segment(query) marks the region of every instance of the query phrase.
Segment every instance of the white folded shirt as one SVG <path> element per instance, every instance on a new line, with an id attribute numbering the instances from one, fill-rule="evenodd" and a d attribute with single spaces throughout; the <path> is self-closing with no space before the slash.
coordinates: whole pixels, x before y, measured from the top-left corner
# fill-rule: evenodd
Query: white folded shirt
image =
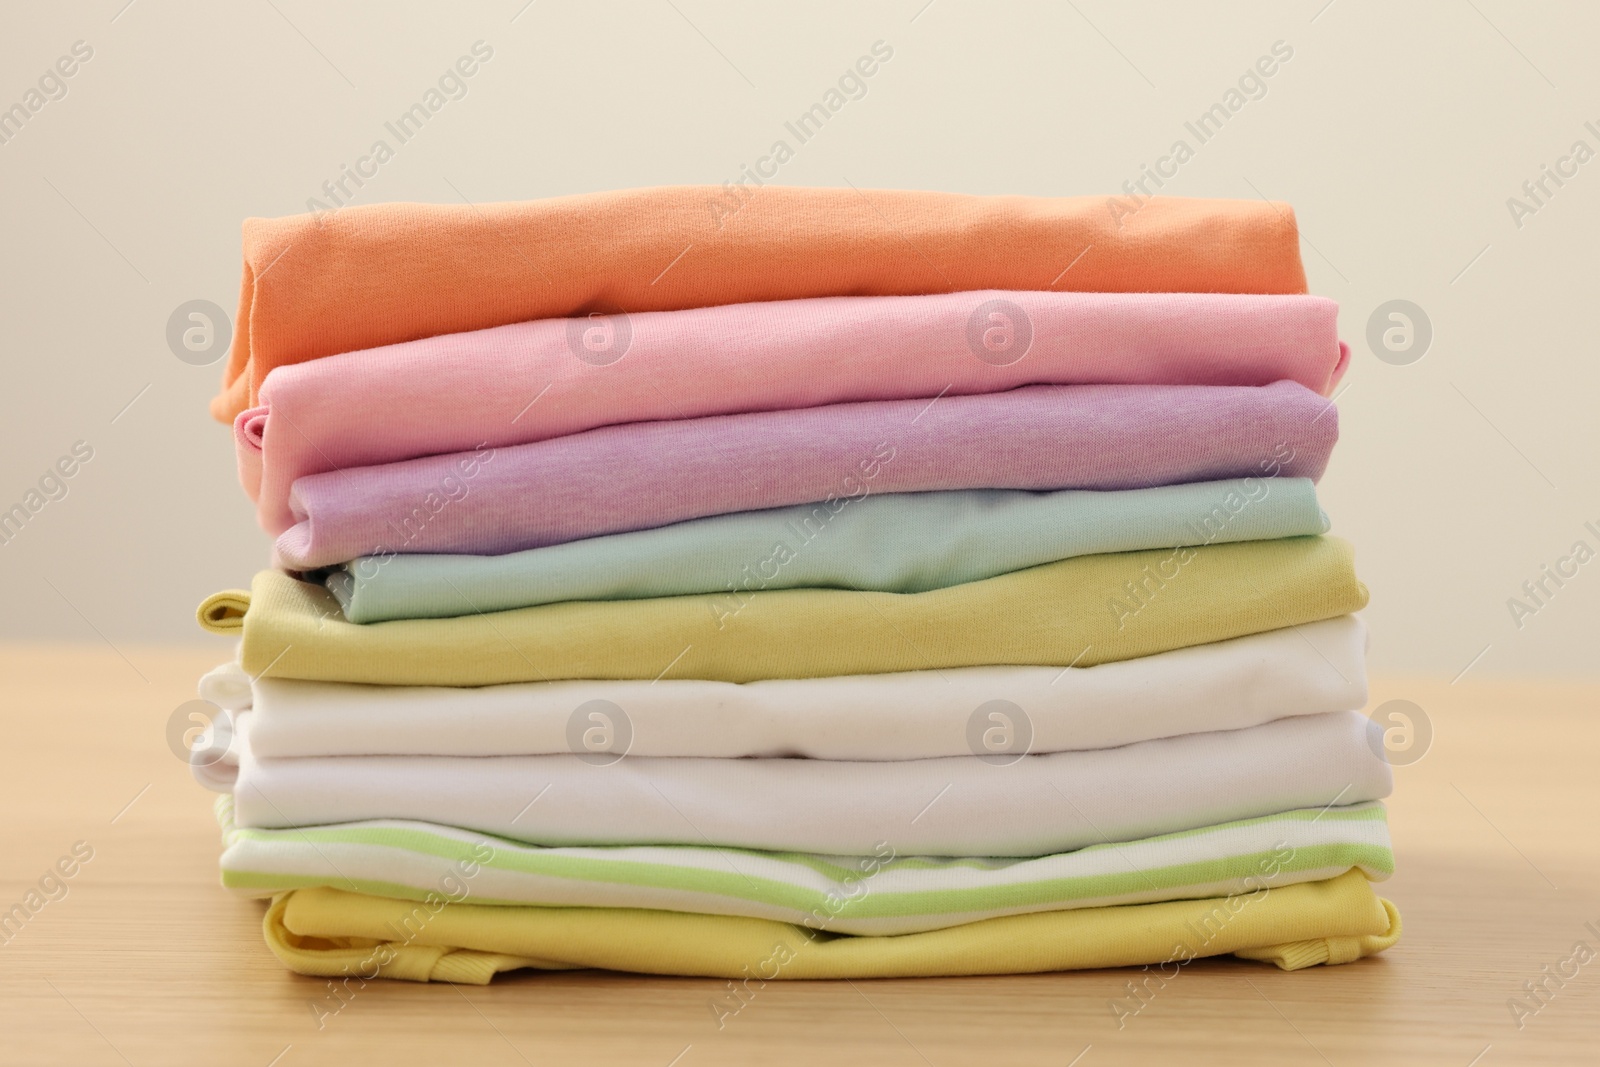
<path id="1" fill-rule="evenodd" d="M 251 712 L 242 716 L 235 744 L 237 763 L 219 762 L 196 772 L 207 785 L 233 791 L 235 825 L 246 828 L 290 828 L 383 819 L 421 820 L 541 845 L 686 844 L 863 856 L 891 848 L 901 856 L 1041 856 L 1108 841 L 1126 841 L 1297 809 L 1381 799 L 1391 790 L 1391 770 L 1368 739 L 1369 721 L 1357 711 L 1285 718 L 1240 730 L 1190 734 L 1106 749 L 1026 755 L 1009 762 L 966 756 L 880 762 L 768 759 L 626 757 L 604 764 L 574 754 L 523 756 L 360 756 L 257 759 L 250 750 Z"/>
<path id="2" fill-rule="evenodd" d="M 982 754 L 1011 755 L 1099 749 L 1190 733 L 1242 729 L 1283 717 L 1359 709 L 1366 703 L 1366 629 L 1359 617 L 1344 617 L 1123 661 L 1076 669 L 1002 666 L 735 684 L 709 681 L 570 681 L 467 688 L 380 686 L 262 678 L 252 683 L 236 663 L 219 667 L 201 680 L 200 695 L 227 709 L 252 708 L 251 745 L 257 757 L 392 755 L 503 756 L 584 753 L 657 757 L 799 756 L 828 760 L 898 760 Z"/>

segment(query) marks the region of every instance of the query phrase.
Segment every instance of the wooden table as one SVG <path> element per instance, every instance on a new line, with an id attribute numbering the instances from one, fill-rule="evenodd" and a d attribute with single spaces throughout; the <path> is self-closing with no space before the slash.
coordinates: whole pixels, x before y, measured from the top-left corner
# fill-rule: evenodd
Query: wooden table
<path id="1" fill-rule="evenodd" d="M 547 1062 L 692 1067 L 705 1064 L 798 1063 L 1103 1065 L 1121 1063 L 1438 1064 L 1456 1067 L 1600 1061 L 1600 956 L 1583 968 L 1518 1029 L 1507 1003 L 1527 982 L 1564 963 L 1580 939 L 1600 953 L 1600 783 L 1600 686 L 1388 679 L 1374 686 L 1374 702 L 1405 697 L 1425 709 L 1436 734 L 1425 759 L 1398 769 L 1391 824 L 1401 872 L 1383 888 L 1404 913 L 1405 939 L 1381 958 L 1294 973 L 1230 959 L 1193 964 L 1121 1031 L 1109 1006 L 1129 977 L 1114 971 L 997 978 L 775 983 L 719 1031 L 708 1005 L 723 982 L 581 973 L 511 975 L 486 988 L 374 982 L 319 1031 L 309 1002 L 327 992 L 323 982 L 287 974 L 260 942 L 261 904 L 232 898 L 217 886 L 218 836 L 205 794 L 169 749 L 163 731 L 172 709 L 194 696 L 193 680 L 225 652 L 217 650 L 12 646 L 0 650 L 7 735 L 0 749 L 0 790 L 6 815 L 0 909 L 20 900 L 79 841 L 94 854 L 0 952 L 0 1064 L 300 1064 L 369 1062 L 491 1065 Z"/>

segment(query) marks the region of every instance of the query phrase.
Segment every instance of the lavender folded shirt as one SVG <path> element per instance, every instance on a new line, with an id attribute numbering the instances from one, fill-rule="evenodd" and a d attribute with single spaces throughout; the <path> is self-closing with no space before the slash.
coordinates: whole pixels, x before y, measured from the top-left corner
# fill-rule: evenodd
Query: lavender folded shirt
<path id="1" fill-rule="evenodd" d="M 278 561 L 292 569 L 314 569 L 368 556 L 407 552 L 499 554 L 712 515 L 883 493 L 985 488 L 1037 490 L 1120 489 L 1253 476 L 1320 478 L 1337 435 L 1337 414 L 1330 401 L 1297 383 L 1285 381 L 1258 387 L 1119 385 L 1032 386 L 997 394 L 859 403 L 605 427 L 536 443 L 450 454 L 305 476 L 294 482 L 289 500 L 296 523 L 277 539 Z"/>

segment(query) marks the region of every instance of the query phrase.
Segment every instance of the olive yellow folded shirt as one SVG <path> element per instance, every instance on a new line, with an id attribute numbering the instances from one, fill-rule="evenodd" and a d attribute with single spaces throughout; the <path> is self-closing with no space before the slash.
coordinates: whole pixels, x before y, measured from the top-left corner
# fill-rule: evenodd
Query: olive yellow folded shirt
<path id="1" fill-rule="evenodd" d="M 1044 972 L 1135 965 L 1158 965 L 1168 978 L 1193 958 L 1229 954 L 1273 963 L 1285 970 L 1350 962 L 1392 947 L 1402 932 L 1395 906 L 1376 895 L 1359 870 L 1332 879 L 1196 900 L 1090 908 L 1001 917 L 933 931 L 893 936 L 836 935 L 815 927 L 762 919 L 627 909 L 502 906 L 455 902 L 439 892 L 422 902 L 395 900 L 323 888 L 295 890 L 275 898 L 263 921 L 267 944 L 280 961 L 297 973 L 363 982 L 378 977 L 485 984 L 498 972 L 524 968 L 555 970 L 590 968 L 649 974 L 717 977 L 740 980 L 752 991 L 770 980 L 946 976 Z"/>
<path id="2" fill-rule="evenodd" d="M 1349 544 L 1329 536 L 1083 556 L 939 590 L 908 594 L 829 589 L 781 590 L 754 595 L 732 616 L 715 596 L 678 596 L 623 602 L 570 602 L 446 619 L 398 620 L 362 625 L 345 622 L 337 600 L 324 588 L 271 570 L 258 573 L 250 590 L 215 593 L 198 608 L 199 623 L 214 634 L 242 635 L 240 665 L 253 676 L 401 685 L 475 686 L 540 680 L 690 678 L 737 682 L 989 665 L 1092 666 L 1349 614 L 1366 606 L 1367 590 L 1356 578 Z"/>
<path id="3" fill-rule="evenodd" d="M 255 402 L 265 377 L 275 367 L 424 337 L 597 311 L 647 312 L 806 297 L 916 295 L 990 289 L 1102 292 L 1305 293 L 1294 211 L 1287 203 L 1156 197 L 1130 213 L 1110 197 L 971 196 L 944 192 L 765 186 L 730 210 L 727 191 L 713 185 L 612 191 L 515 203 L 447 204 L 389 203 L 243 222 L 241 297 L 222 393 L 211 402 L 213 416 L 226 423 Z"/>

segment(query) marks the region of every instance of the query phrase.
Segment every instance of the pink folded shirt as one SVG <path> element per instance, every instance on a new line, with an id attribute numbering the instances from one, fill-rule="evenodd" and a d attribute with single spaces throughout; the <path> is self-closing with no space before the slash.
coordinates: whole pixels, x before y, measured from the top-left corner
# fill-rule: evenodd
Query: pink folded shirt
<path id="1" fill-rule="evenodd" d="M 841 297 L 742 304 L 591 319 L 549 319 L 411 341 L 277 368 L 264 379 L 259 404 L 234 421 L 240 477 L 267 531 L 279 534 L 295 521 L 289 503 L 290 486 L 307 475 L 471 449 L 533 443 L 608 425 L 864 401 L 997 392 L 1032 384 L 1262 385 L 1288 379 L 1325 396 L 1337 384 L 1349 357 L 1336 335 L 1337 303 L 1305 295 L 1145 294 L 975 291 L 927 296 Z"/>
<path id="2" fill-rule="evenodd" d="M 819 502 L 819 524 L 865 494 L 982 488 L 1108 490 L 1253 476 L 1320 478 L 1338 433 L 1333 403 L 1299 384 L 1286 381 L 1264 386 L 1034 385 L 1003 393 L 867 402 L 604 427 L 534 443 L 477 450 L 309 475 L 294 482 L 289 501 L 296 522 L 276 540 L 279 562 L 290 569 L 310 569 L 364 557 L 411 552 L 498 554 L 724 513 Z"/>

